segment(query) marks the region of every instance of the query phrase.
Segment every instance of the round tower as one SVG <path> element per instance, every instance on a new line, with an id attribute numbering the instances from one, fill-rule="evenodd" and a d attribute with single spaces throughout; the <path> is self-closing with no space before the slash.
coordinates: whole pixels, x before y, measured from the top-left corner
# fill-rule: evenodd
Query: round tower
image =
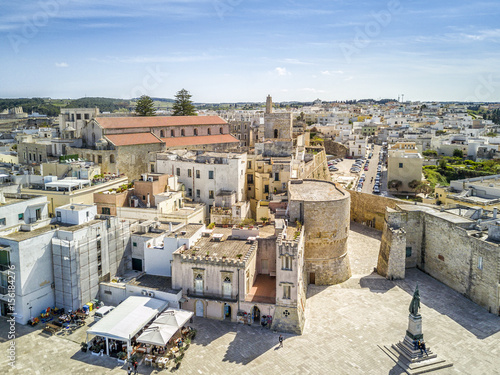
<path id="1" fill-rule="evenodd" d="M 304 225 L 305 244 L 304 261 L 304 266 L 306 274 L 306 281 L 311 284 L 324 285 L 331 285 L 340 283 L 352 277 L 347 250 L 347 241 L 349 233 L 350 219 L 350 194 L 345 190 L 340 188 L 331 181 L 307 180 L 291 180 L 289 186 L 289 217 L 292 222 L 299 221 Z"/>

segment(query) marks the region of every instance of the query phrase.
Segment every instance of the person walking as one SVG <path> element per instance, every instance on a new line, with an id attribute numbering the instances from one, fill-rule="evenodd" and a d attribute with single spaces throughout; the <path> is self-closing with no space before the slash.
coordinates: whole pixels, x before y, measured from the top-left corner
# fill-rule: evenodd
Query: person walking
<path id="1" fill-rule="evenodd" d="M 137 369 L 138 365 L 137 361 L 134 361 L 133 366 L 134 370 L 134 374 L 137 375 Z"/>
<path id="2" fill-rule="evenodd" d="M 283 345 L 283 341 L 284 339 L 282 335 L 280 333 L 279 340 L 279 347 L 281 347 L 282 349 Z"/>
<path id="3" fill-rule="evenodd" d="M 129 375 L 133 374 L 132 373 L 132 369 L 129 363 L 127 371 L 127 373 Z"/>

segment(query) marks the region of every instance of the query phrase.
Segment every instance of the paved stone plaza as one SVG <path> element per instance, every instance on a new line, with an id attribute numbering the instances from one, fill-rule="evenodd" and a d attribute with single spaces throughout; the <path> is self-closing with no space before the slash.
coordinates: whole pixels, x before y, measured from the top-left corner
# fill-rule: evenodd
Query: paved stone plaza
<path id="1" fill-rule="evenodd" d="M 421 297 L 424 335 L 428 346 L 442 358 L 454 363 L 453 367 L 438 371 L 437 374 L 500 374 L 500 317 L 490 314 L 467 299 L 416 269 L 407 270 L 406 281 L 388 281 L 372 273 L 376 264 L 380 240 L 380 232 L 352 223 L 349 241 L 349 248 L 353 278 L 339 285 L 327 287 L 309 286 L 307 304 L 307 320 L 303 336 L 285 334 L 284 348 L 278 349 L 278 334 L 259 328 L 199 318 L 193 324 L 199 331 L 185 357 L 177 374 L 403 374 L 402 370 L 378 347 L 392 344 L 403 339 L 407 326 L 408 308 L 414 288 L 418 281 Z M 79 351 L 81 338 L 85 336 L 83 331 L 67 337 L 62 335 L 48 336 L 41 334 L 41 330 L 17 325 L 17 369 L 10 369 L 7 365 L 6 321 L 3 317 L 0 321 L 0 366 L 10 374 L 126 374 L 125 367 L 119 367 L 115 359 L 93 356 Z M 140 365 L 139 374 L 166 373 L 171 371 L 154 369 Z"/>

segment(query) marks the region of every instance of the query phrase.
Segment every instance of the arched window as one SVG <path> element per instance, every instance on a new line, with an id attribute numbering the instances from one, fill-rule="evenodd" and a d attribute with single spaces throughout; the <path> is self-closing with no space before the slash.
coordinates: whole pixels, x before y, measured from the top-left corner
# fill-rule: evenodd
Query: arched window
<path id="1" fill-rule="evenodd" d="M 207 130 L 207 134 L 210 135 L 211 135 L 211 130 L 209 127 Z"/>
<path id="2" fill-rule="evenodd" d="M 185 136 L 185 132 L 184 129 L 181 129 L 181 136 Z"/>
<path id="3" fill-rule="evenodd" d="M 223 127 L 220 127 L 220 134 L 223 134 Z"/>
<path id="4" fill-rule="evenodd" d="M 165 137 L 165 133 L 164 130 L 161 130 L 160 133 L 160 138 L 164 138 Z"/>
<path id="5" fill-rule="evenodd" d="M 197 136 L 198 134 L 198 129 L 195 128 L 194 131 L 194 136 Z"/>
<path id="6" fill-rule="evenodd" d="M 171 130 L 170 132 L 170 136 L 173 137 L 175 137 L 175 133 L 174 130 Z"/>

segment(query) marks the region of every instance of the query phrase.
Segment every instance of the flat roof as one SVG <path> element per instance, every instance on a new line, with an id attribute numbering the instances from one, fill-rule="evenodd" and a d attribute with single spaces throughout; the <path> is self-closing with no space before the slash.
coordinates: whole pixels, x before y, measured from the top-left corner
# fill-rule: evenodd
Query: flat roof
<path id="1" fill-rule="evenodd" d="M 176 294 L 182 289 L 172 289 L 172 281 L 171 277 L 162 276 L 156 275 L 144 274 L 139 276 L 128 281 L 126 284 L 152 290 L 159 291 L 169 293 Z"/>
<path id="2" fill-rule="evenodd" d="M 136 334 L 150 321 L 158 314 L 164 310 L 168 306 L 168 302 L 161 300 L 143 296 L 131 296 L 121 303 L 112 311 L 92 326 L 86 333 L 96 335 L 122 341 L 126 341 L 130 339 Z"/>
<path id="3" fill-rule="evenodd" d="M 164 237 L 168 237 L 173 238 L 177 236 L 177 238 L 190 238 L 204 225 L 202 224 L 188 224 L 186 225 L 181 227 L 173 231 L 166 236 Z"/>
<path id="4" fill-rule="evenodd" d="M 255 244 L 257 242 L 235 239 L 230 239 L 232 232 L 232 228 L 215 228 L 212 237 L 201 237 L 190 249 L 182 250 L 182 254 L 193 256 L 205 256 L 208 251 L 211 256 L 219 258 L 224 257 L 231 259 L 240 260 L 237 256 L 238 254 L 242 254 L 241 259 L 245 259 L 245 256 Z M 218 234 L 223 236 L 218 240 L 214 240 L 213 236 Z"/>
<path id="5" fill-rule="evenodd" d="M 330 201 L 342 199 L 349 197 L 349 193 L 344 190 L 339 189 L 333 182 L 318 180 L 293 180 L 289 185 L 289 200 L 306 201 Z"/>

